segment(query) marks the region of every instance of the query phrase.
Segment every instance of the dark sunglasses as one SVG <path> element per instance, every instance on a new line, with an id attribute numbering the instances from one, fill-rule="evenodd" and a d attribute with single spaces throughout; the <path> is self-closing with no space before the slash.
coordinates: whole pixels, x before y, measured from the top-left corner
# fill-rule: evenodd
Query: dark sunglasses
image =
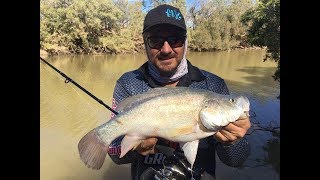
<path id="1" fill-rule="evenodd" d="M 171 36 L 167 37 L 153 36 L 148 37 L 147 40 L 148 46 L 153 49 L 159 49 L 163 46 L 165 41 L 167 41 L 172 48 L 182 47 L 185 42 L 186 37 L 185 35 L 181 35 L 179 36 Z"/>

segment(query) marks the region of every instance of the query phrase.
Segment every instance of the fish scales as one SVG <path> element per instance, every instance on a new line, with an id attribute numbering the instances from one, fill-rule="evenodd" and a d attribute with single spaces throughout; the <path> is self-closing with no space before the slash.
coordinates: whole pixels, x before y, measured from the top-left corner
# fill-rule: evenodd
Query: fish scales
<path id="1" fill-rule="evenodd" d="M 187 124 L 194 125 L 194 120 L 198 120 L 198 117 L 195 116 L 196 112 L 194 111 L 201 111 L 198 107 L 202 101 L 203 97 L 199 96 L 196 98 L 189 96 L 185 96 L 185 94 L 179 94 L 178 97 L 170 94 L 168 95 L 163 95 L 159 97 L 149 100 L 148 103 L 143 103 L 131 109 L 119 116 L 119 115 L 114 119 L 110 121 L 110 126 L 102 126 L 97 129 L 98 133 L 103 140 L 106 144 L 110 144 L 112 140 L 121 135 L 134 132 L 139 130 L 139 133 L 145 136 L 151 135 L 154 136 L 166 136 L 161 134 L 150 134 L 155 129 L 160 129 L 161 127 L 165 127 L 171 124 L 173 129 L 179 128 L 182 125 Z M 158 119 L 155 121 L 151 121 L 154 123 L 145 123 L 153 119 Z M 115 133 L 109 134 L 111 127 Z M 178 102 L 179 104 L 179 108 L 175 107 Z M 181 119 L 178 121 L 173 121 L 173 119 Z M 164 103 L 163 99 L 167 99 Z M 168 131 L 164 131 L 165 135 Z"/>

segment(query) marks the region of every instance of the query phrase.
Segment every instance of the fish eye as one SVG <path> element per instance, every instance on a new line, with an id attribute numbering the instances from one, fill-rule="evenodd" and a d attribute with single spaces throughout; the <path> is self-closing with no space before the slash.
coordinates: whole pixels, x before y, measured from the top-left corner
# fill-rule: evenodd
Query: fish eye
<path id="1" fill-rule="evenodd" d="M 234 102 L 236 101 L 232 98 L 230 98 L 229 101 Z"/>

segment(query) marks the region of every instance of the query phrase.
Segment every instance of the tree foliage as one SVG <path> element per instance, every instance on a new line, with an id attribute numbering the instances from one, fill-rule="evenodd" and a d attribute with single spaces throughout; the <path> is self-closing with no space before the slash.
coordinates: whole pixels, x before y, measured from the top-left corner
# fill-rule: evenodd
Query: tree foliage
<path id="1" fill-rule="evenodd" d="M 258 46 L 267 46 L 267 52 L 266 56 L 264 60 L 271 59 L 278 63 L 277 69 L 273 76 L 275 80 L 277 80 L 280 84 L 280 0 L 260 0 L 254 8 L 249 9 L 242 17 L 242 23 L 249 27 L 248 30 L 247 40 L 250 44 Z"/>
<path id="2" fill-rule="evenodd" d="M 232 1 L 226 0 L 215 0 L 211 1 L 203 0 L 194 3 L 189 9 L 189 21 L 191 21 L 191 31 L 195 31 L 190 33 L 191 35 L 195 35 L 190 37 L 190 47 L 194 50 L 202 51 L 213 50 L 227 50 L 231 49 L 245 46 L 243 37 L 245 36 L 246 31 L 245 26 L 241 23 L 240 18 L 243 13 L 251 7 L 253 6 L 253 2 L 249 0 L 236 0 Z M 205 43 L 205 48 L 201 41 L 199 41 L 199 35 L 203 36 L 204 34 L 206 40 Z"/>
<path id="3" fill-rule="evenodd" d="M 142 22 L 143 16 L 140 10 L 142 5 L 137 2 L 133 2 L 130 6 L 125 3 L 127 1 L 117 1 L 117 3 L 111 0 L 40 0 L 40 45 L 41 49 L 45 50 L 52 54 L 65 53 L 90 53 L 103 52 L 108 53 L 133 52 L 135 48 L 135 44 L 134 43 L 140 34 L 132 33 L 130 29 L 135 27 L 131 25 L 136 21 Z M 137 10 L 134 16 L 130 16 L 130 10 Z M 141 23 L 136 23 L 137 25 L 141 25 Z M 131 19 L 135 17 L 135 21 Z"/>
<path id="4" fill-rule="evenodd" d="M 127 53 L 140 52 L 144 50 L 143 40 L 141 35 L 144 16 L 150 9 L 164 3 L 170 4 L 179 7 L 185 18 L 188 29 L 188 49 L 196 51 L 228 50 L 235 48 L 243 48 L 247 46 L 246 39 L 247 27 L 241 23 L 241 16 L 255 4 L 250 0 L 206 0 L 196 1 L 187 8 L 186 5 L 186 0 L 142 0 L 138 1 L 116 0 L 40 0 L 40 48 L 46 51 L 50 54 L 69 53 Z"/>

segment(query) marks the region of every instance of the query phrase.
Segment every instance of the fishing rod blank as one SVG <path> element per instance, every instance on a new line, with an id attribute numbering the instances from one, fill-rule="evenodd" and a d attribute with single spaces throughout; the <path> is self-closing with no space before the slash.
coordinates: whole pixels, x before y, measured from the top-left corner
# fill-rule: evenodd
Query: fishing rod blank
<path id="1" fill-rule="evenodd" d="M 41 57 L 40 56 L 40 60 L 41 60 L 52 68 L 64 77 L 66 78 L 65 83 L 69 83 L 70 82 L 72 83 L 82 90 L 86 93 L 91 97 L 97 101 L 105 107 L 112 112 L 117 115 L 119 113 L 117 112 L 107 105 L 101 100 L 99 99 L 91 93 L 85 89 L 62 72 L 49 63 Z"/>

